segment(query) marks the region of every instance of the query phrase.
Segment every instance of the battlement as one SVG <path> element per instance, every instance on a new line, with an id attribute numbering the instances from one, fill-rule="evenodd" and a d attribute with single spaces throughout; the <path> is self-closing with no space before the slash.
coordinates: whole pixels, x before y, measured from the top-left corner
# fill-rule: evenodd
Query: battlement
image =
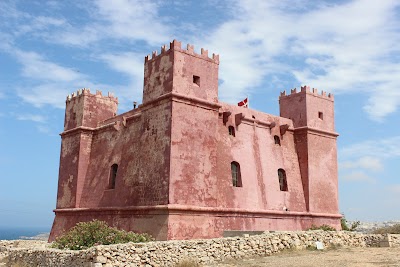
<path id="1" fill-rule="evenodd" d="M 194 46 L 190 44 L 187 44 L 187 48 L 182 50 L 181 46 L 181 42 L 176 40 L 173 40 L 170 44 L 169 50 L 165 44 L 161 48 L 161 52 L 159 55 L 157 51 L 153 51 L 151 55 L 147 55 L 145 58 L 145 63 L 151 61 L 155 60 L 156 58 L 166 54 L 167 53 L 171 50 L 174 50 L 182 52 L 199 58 L 211 61 L 217 64 L 219 64 L 219 55 L 213 53 L 211 59 L 208 55 L 208 51 L 203 48 L 201 48 L 201 53 L 199 54 L 195 53 L 194 50 Z"/>
<path id="2" fill-rule="evenodd" d="M 118 98 L 116 97 L 114 97 L 113 93 L 109 92 L 108 92 L 107 96 L 103 96 L 102 93 L 102 91 L 96 90 L 96 93 L 92 95 L 89 88 L 82 88 L 71 94 L 67 95 L 66 100 L 66 102 L 69 102 L 74 99 L 78 98 L 82 96 L 94 96 L 100 98 L 107 98 L 112 101 L 117 102 L 118 102 Z"/>
<path id="3" fill-rule="evenodd" d="M 286 91 L 281 92 L 280 94 L 280 98 L 282 97 L 286 97 L 302 93 L 311 94 L 320 97 L 328 99 L 333 101 L 334 100 L 334 96 L 332 93 L 328 93 L 328 95 L 326 91 L 321 91 L 321 94 L 318 94 L 318 90 L 316 88 L 312 88 L 311 90 L 310 86 L 301 86 L 301 88 L 299 92 L 298 93 L 297 88 L 291 89 L 289 96 L 288 94 L 287 96 Z"/>

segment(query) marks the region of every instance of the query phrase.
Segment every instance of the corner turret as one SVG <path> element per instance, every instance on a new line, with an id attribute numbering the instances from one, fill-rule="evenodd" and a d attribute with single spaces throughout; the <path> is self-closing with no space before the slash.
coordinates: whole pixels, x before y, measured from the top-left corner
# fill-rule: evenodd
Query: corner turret
<path id="1" fill-rule="evenodd" d="M 201 54 L 194 53 L 194 45 L 187 44 L 187 49 L 181 49 L 181 42 L 174 40 L 170 44 L 169 50 L 165 45 L 161 47 L 161 52 L 158 56 L 157 51 L 152 52 L 152 57 L 149 55 L 145 57 L 144 68 L 144 77 L 143 104 L 147 103 L 169 93 L 182 95 L 216 103 L 218 102 L 218 75 L 219 55 L 213 54 L 211 59 L 208 55 L 208 50 L 201 48 Z"/>
<path id="2" fill-rule="evenodd" d="M 107 96 L 103 96 L 101 91 L 96 91 L 96 94 L 91 94 L 90 89 L 84 88 L 67 96 L 66 102 L 66 106 L 64 126 L 64 131 L 70 130 L 81 126 L 93 128 L 97 127 L 98 123 L 102 121 L 110 118 L 116 115 L 118 103 L 118 99 L 109 92 Z"/>
<path id="3" fill-rule="evenodd" d="M 108 96 L 103 96 L 100 90 L 95 94 L 91 94 L 89 89 L 84 88 L 67 96 L 64 126 L 64 131 L 61 135 L 62 139 L 59 175 L 57 202 L 57 208 L 75 208 L 80 206 L 82 192 L 88 166 L 89 166 L 93 132 L 100 122 L 115 116 L 117 111 L 118 99 L 113 96 L 109 92 Z"/>
<path id="4" fill-rule="evenodd" d="M 338 214 L 338 184 L 337 161 L 337 149 L 336 140 L 338 135 L 335 131 L 334 118 L 334 98 L 332 94 L 328 94 L 323 91 L 320 95 L 315 87 L 311 90 L 309 86 L 302 86 L 299 93 L 296 88 L 291 90 L 291 94 L 287 96 L 285 91 L 281 93 L 279 100 L 280 108 L 280 116 L 291 119 L 294 125 L 295 143 L 300 169 L 306 205 L 309 212 Z"/>
<path id="5" fill-rule="evenodd" d="M 292 89 L 290 94 L 286 96 L 286 91 L 281 92 L 279 99 L 280 109 L 280 116 L 287 118 L 292 119 L 295 128 L 302 127 L 310 127 L 326 131 L 334 132 L 335 129 L 334 124 L 334 98 L 333 94 L 328 94 L 323 90 L 320 95 L 315 87 L 311 89 L 309 86 L 302 86 L 300 92 L 297 92 L 297 88 Z"/>

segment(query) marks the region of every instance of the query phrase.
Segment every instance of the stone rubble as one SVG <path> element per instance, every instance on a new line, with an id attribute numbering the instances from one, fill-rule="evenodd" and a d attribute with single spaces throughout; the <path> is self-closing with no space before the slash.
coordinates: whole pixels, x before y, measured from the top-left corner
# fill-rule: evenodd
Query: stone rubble
<path id="1" fill-rule="evenodd" d="M 379 235 L 340 231 L 301 231 L 297 232 L 266 232 L 260 235 L 197 240 L 159 241 L 144 243 L 132 243 L 93 247 L 89 249 L 80 251 L 62 250 L 50 248 L 50 244 L 42 241 L 30 241 L 26 240 L 10 241 L 0 241 L 0 266 L 44 266 L 99 267 L 164 266 L 173 266 L 185 259 L 191 259 L 205 265 L 230 259 L 248 258 L 271 255 L 285 249 L 303 249 L 316 246 L 315 242 L 320 240 L 326 248 L 333 247 L 356 247 L 385 246 L 400 247 L 400 235 Z"/>

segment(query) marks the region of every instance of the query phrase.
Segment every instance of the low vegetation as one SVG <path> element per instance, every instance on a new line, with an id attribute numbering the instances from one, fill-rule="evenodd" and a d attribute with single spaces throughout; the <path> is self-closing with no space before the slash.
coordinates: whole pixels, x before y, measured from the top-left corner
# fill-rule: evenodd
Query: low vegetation
<path id="1" fill-rule="evenodd" d="M 193 259 L 185 259 L 179 262 L 179 263 L 174 266 L 176 267 L 202 267 L 202 265 Z"/>
<path id="2" fill-rule="evenodd" d="M 336 229 L 328 225 L 324 224 L 320 226 L 313 225 L 308 229 L 306 230 L 316 230 L 331 231 L 336 231 Z"/>
<path id="3" fill-rule="evenodd" d="M 347 231 L 355 231 L 358 226 L 360 225 L 360 221 L 356 221 L 354 222 L 349 226 L 348 227 L 348 223 L 344 215 L 343 216 L 341 219 L 341 226 L 342 230 Z"/>
<path id="4" fill-rule="evenodd" d="M 98 245 L 106 245 L 122 243 L 133 242 L 137 243 L 140 242 L 146 242 L 154 240 L 150 235 L 146 234 L 139 234 L 132 232 L 128 232 L 109 226 L 105 221 L 94 220 L 89 222 L 82 222 L 78 223 L 75 227 L 71 228 L 68 232 L 61 236 L 56 239 L 52 245 L 52 247 L 62 249 L 66 249 L 77 250 L 86 249 L 93 246 Z"/>
<path id="5" fill-rule="evenodd" d="M 400 234 L 400 224 L 395 224 L 395 225 L 388 227 L 384 227 L 376 229 L 371 233 L 376 234 Z"/>

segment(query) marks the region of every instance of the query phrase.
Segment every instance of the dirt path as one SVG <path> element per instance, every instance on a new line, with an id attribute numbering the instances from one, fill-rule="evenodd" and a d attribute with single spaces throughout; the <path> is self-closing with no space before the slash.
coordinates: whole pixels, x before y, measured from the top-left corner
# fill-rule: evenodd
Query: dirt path
<path id="1" fill-rule="evenodd" d="M 245 266 L 254 267 L 258 266 L 267 267 L 272 266 L 319 267 L 351 267 L 356 266 L 354 267 L 400 266 L 400 248 L 342 248 L 338 249 L 321 251 L 287 251 L 276 255 L 254 259 L 248 259 L 237 261 L 229 261 L 213 265 L 209 267 L 228 267 Z"/>

